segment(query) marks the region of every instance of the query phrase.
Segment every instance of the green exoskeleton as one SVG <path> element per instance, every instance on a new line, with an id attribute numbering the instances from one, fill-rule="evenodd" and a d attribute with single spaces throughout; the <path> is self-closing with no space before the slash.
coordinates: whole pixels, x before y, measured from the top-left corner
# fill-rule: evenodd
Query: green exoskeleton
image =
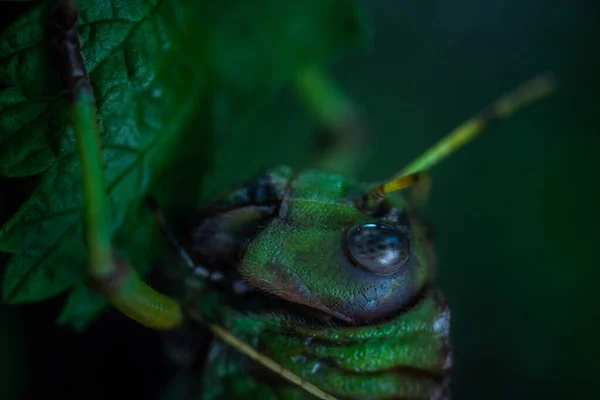
<path id="1" fill-rule="evenodd" d="M 361 144 L 357 129 L 331 120 L 316 105 L 325 97 L 346 123 L 352 110 L 316 69 L 299 72 L 296 83 L 300 93 L 331 131 L 332 145 L 319 154 L 311 169 L 296 171 L 284 166 L 275 167 L 240 186 L 205 210 L 179 245 L 155 202 L 150 203 L 161 226 L 190 268 L 186 294 L 175 300 L 154 291 L 136 274 L 127 261 L 113 254 L 93 93 L 84 64 L 77 29 L 78 16 L 73 2 L 62 2 L 53 12 L 53 40 L 64 89 L 69 96 L 81 163 L 85 198 L 85 229 L 90 261 L 90 285 L 104 293 L 113 305 L 129 317 L 153 329 L 176 332 L 194 325 L 206 330 L 213 337 L 203 367 L 202 398 L 316 398 L 423 399 L 448 399 L 449 373 L 453 363 L 449 337 L 450 311 L 435 284 L 435 260 L 430 229 L 413 204 L 397 192 L 412 186 L 415 200 L 423 200 L 429 182 L 426 171 L 482 132 L 489 122 L 509 116 L 522 106 L 549 93 L 553 83 L 545 77 L 535 79 L 489 106 L 481 113 L 470 119 L 392 178 L 376 185 L 358 183 L 345 174 L 354 166 Z"/>

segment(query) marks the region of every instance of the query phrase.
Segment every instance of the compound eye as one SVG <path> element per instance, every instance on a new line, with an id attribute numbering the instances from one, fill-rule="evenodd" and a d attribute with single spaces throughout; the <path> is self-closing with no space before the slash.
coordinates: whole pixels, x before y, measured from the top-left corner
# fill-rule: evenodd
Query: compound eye
<path id="1" fill-rule="evenodd" d="M 346 232 L 346 249 L 351 261 L 362 269 L 375 274 L 390 274 L 396 271 L 408 260 L 410 252 L 410 244 L 408 238 L 400 231 L 396 228 L 392 226 L 379 223 L 367 223 L 354 226 Z"/>

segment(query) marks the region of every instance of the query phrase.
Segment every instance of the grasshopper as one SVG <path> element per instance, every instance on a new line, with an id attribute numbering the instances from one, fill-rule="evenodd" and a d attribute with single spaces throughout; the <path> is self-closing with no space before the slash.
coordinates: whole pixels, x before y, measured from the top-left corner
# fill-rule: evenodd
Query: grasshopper
<path id="1" fill-rule="evenodd" d="M 177 300 L 148 287 L 126 260 L 112 251 L 94 94 L 84 63 L 78 31 L 78 13 L 73 1 L 62 1 L 53 11 L 53 44 L 63 87 L 69 100 L 81 164 L 85 201 L 85 232 L 89 255 L 90 286 L 103 293 L 112 305 L 128 317 L 155 330 L 175 332 L 195 327 L 207 331 L 211 345 L 203 367 L 202 398 L 303 398 L 438 399 L 449 398 L 449 377 L 453 361 L 450 340 L 450 310 L 435 283 L 435 258 L 430 227 L 418 210 L 419 203 L 426 200 L 430 169 L 483 132 L 490 123 L 508 117 L 522 107 L 550 93 L 554 82 L 544 75 L 507 94 L 465 122 L 390 179 L 374 184 L 357 183 L 348 175 L 361 149 L 360 129 L 341 125 L 330 132 L 331 144 L 321 151 L 310 168 L 298 171 L 285 166 L 274 167 L 234 189 L 202 212 L 202 217 L 188 230 L 183 246 L 170 229 L 156 201 L 148 201 L 167 239 L 171 241 L 189 270 L 186 293 Z M 300 71 L 295 83 L 309 105 L 316 96 L 336 96 L 319 70 Z M 412 198 L 404 198 L 399 192 L 412 187 Z M 246 357 L 232 356 L 233 349 Z"/>

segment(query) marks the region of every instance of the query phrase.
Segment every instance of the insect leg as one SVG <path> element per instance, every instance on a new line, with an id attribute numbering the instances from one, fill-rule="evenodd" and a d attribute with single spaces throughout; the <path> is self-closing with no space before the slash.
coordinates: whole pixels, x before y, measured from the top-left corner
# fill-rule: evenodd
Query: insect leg
<path id="1" fill-rule="evenodd" d="M 180 243 L 169 228 L 166 222 L 166 219 L 155 198 L 148 196 L 146 200 L 149 207 L 157 223 L 163 234 L 171 244 L 177 251 L 180 257 L 186 265 L 193 271 L 195 275 L 206 278 L 212 281 L 218 281 L 223 278 L 223 274 L 218 271 L 211 272 L 203 266 L 195 264 L 192 258 L 182 245 Z"/>
<path id="2" fill-rule="evenodd" d="M 88 75 L 81 52 L 81 45 L 77 30 L 78 26 L 78 13 L 74 0 L 60 1 L 53 11 L 52 37 L 61 80 L 69 102 L 71 120 L 75 129 L 77 146 L 82 170 L 82 182 L 84 194 L 84 219 L 85 235 L 90 258 L 89 274 L 91 287 L 104 294 L 114 306 L 127 316 L 147 326 L 157 329 L 171 329 L 181 324 L 183 317 L 180 307 L 175 301 L 155 291 L 143 282 L 129 263 L 115 255 L 111 243 L 111 233 L 107 197 L 93 89 L 88 80 Z"/>
<path id="3" fill-rule="evenodd" d="M 366 136 L 359 112 L 351 101 L 336 84 L 317 68 L 309 68 L 298 74 L 294 81 L 296 92 L 310 112 L 321 126 L 320 140 L 313 166 L 326 171 L 351 174 L 360 168 L 361 164 L 359 160 L 365 149 Z"/>

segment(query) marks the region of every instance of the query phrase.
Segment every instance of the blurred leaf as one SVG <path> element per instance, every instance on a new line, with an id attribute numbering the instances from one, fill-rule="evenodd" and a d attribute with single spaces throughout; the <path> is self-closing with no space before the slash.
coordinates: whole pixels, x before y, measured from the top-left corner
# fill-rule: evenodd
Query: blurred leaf
<path id="1" fill-rule="evenodd" d="M 211 113 L 214 90 L 225 97 L 231 110 L 229 116 L 243 116 L 265 101 L 301 68 L 328 60 L 336 49 L 360 41 L 362 29 L 354 2 L 341 0 L 309 0 L 292 2 L 236 0 L 217 2 L 185 2 L 180 0 L 148 1 L 115 1 L 105 2 L 79 1 L 82 48 L 96 97 L 114 232 L 123 235 L 129 224 L 142 225 L 131 214 L 139 213 L 140 201 L 152 183 L 180 153 L 180 149 L 195 149 L 195 157 L 206 163 L 210 157 Z M 0 250 L 13 253 L 4 277 L 3 290 L 5 300 L 12 302 L 38 301 L 55 295 L 81 282 L 86 263 L 86 253 L 82 234 L 80 174 L 73 129 L 68 120 L 66 103 L 60 96 L 56 72 L 51 66 L 50 43 L 46 35 L 48 9 L 46 4 L 33 8 L 0 35 L 0 175 L 6 177 L 40 176 L 40 183 L 35 192 L 0 232 Z M 78 286 L 60 320 L 81 326 L 104 307 L 102 300 Z M 138 239 L 137 248 L 129 252 L 126 245 L 116 246 L 132 259 L 151 246 L 150 234 Z"/>

